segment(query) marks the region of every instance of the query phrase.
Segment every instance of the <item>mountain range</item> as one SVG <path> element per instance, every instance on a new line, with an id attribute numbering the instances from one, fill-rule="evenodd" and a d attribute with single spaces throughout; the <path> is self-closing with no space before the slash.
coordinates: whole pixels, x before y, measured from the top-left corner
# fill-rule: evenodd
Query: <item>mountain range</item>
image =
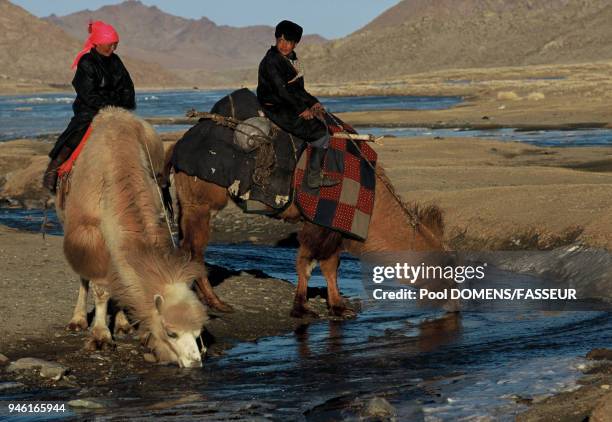
<path id="1" fill-rule="evenodd" d="M 121 37 L 120 50 L 131 57 L 157 63 L 186 79 L 198 83 L 222 82 L 228 71 L 252 68 L 259 62 L 270 45 L 274 43 L 274 27 L 259 25 L 239 28 L 216 24 L 205 17 L 197 19 L 187 19 L 166 13 L 155 6 L 147 6 L 136 0 L 129 0 L 117 5 L 106 6 L 94 11 L 87 10 L 60 17 L 52 15 L 44 20 L 56 25 L 75 38 L 83 38 L 90 19 L 106 21 L 114 25 Z M 327 40 L 318 35 L 304 35 L 302 45 L 322 43 Z"/>
<path id="2" fill-rule="evenodd" d="M 319 46 L 308 46 L 302 54 L 312 80 L 326 82 L 391 78 L 403 75 L 447 69 L 578 63 L 612 59 L 612 2 L 605 0 L 403 0 L 351 35 Z"/>
<path id="3" fill-rule="evenodd" d="M 449 69 L 579 63 L 612 60 L 612 2 L 604 0 L 403 0 L 348 36 L 329 41 L 317 35 L 306 35 L 298 47 L 298 52 L 306 68 L 307 83 L 328 83 L 390 79 L 409 74 Z M 87 35 L 86 28 L 90 19 L 100 19 L 112 23 L 122 38 L 118 51 L 139 85 L 201 87 L 255 85 L 257 64 L 273 41 L 273 27 L 260 25 L 240 28 L 218 25 L 206 18 L 189 19 L 168 14 L 156 7 L 132 0 L 91 11 L 87 10 L 60 17 L 52 15 L 41 20 L 6 0 L 0 0 L 0 81 L 12 78 L 41 81 L 48 84 L 67 84 L 71 76 L 69 65 Z M 350 12 L 341 18 L 350 19 Z"/>
<path id="4" fill-rule="evenodd" d="M 72 78 L 73 72 L 70 67 L 77 52 L 81 49 L 83 41 L 72 37 L 52 23 L 39 19 L 20 7 L 13 4 L 6 0 L 0 0 L 0 82 L 5 84 L 11 81 L 15 84 L 22 83 L 28 83 L 38 85 L 41 89 L 64 86 L 68 88 Z M 122 57 L 137 85 L 146 86 L 173 86 L 186 83 L 178 77 L 158 64 L 146 62 L 128 57 Z"/>

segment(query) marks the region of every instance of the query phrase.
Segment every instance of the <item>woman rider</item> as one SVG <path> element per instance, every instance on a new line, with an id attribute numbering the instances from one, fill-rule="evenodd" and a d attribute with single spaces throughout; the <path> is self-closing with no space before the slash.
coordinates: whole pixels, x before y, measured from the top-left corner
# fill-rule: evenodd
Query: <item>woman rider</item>
<path id="1" fill-rule="evenodd" d="M 321 186 L 334 186 L 340 182 L 322 174 L 323 161 L 329 142 L 329 136 L 327 128 L 323 121 L 322 114 L 324 110 L 318 99 L 311 95 L 305 90 L 303 75 L 294 48 L 300 40 L 302 35 L 302 27 L 290 21 L 284 20 L 277 25 L 275 30 L 276 44 L 269 49 L 259 66 L 258 76 L 257 97 L 267 117 L 284 130 L 311 144 L 312 148 L 306 178 L 309 187 L 315 189 Z"/>
<path id="2" fill-rule="evenodd" d="M 119 40 L 118 34 L 112 26 L 100 21 L 89 23 L 89 36 L 82 51 L 78 53 L 71 68 L 77 68 L 72 83 L 77 95 L 73 105 L 74 115 L 65 131 L 60 135 L 55 145 L 49 154 L 51 160 L 43 178 L 43 186 L 55 194 L 59 166 L 69 158 L 81 141 L 93 119 L 99 110 L 107 106 L 116 106 L 132 110 L 136 108 L 134 85 L 128 72 L 119 57 L 115 53 Z"/>

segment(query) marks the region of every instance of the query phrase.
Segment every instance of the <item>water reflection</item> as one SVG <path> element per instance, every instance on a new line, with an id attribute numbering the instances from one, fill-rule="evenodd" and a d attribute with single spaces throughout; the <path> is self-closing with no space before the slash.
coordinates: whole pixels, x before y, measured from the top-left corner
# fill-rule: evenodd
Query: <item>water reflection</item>
<path id="1" fill-rule="evenodd" d="M 419 324 L 419 333 L 417 343 L 419 351 L 423 353 L 432 351 L 442 346 L 461 341 L 462 326 L 460 313 L 453 312 L 436 319 L 429 320 L 425 320 Z"/>

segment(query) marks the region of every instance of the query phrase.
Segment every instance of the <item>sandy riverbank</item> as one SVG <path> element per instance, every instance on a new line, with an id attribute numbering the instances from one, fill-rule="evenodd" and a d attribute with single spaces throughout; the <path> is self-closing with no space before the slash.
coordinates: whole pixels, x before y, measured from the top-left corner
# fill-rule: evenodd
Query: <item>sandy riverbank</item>
<path id="1" fill-rule="evenodd" d="M 545 248 L 577 238 L 592 246 L 612 248 L 612 164 L 612 148 L 541 148 L 513 142 L 508 143 L 467 138 L 438 139 L 426 138 L 400 139 L 385 140 L 385 146 L 377 148 L 382 165 L 386 168 L 398 191 L 405 200 L 439 204 L 445 213 L 447 239 L 459 249 L 514 249 L 513 244 L 531 237 L 533 244 L 515 245 L 530 248 Z"/>
<path id="2" fill-rule="evenodd" d="M 548 248 L 581 240 L 590 246 L 612 248 L 612 147 L 542 148 L 515 142 L 503 142 L 470 138 L 392 138 L 385 140 L 384 146 L 376 146 L 382 164 L 387 170 L 398 191 L 406 201 L 437 203 L 445 212 L 447 240 L 460 249 L 503 249 Z M 0 143 L 0 200 L 6 205 L 10 204 L 40 207 L 47 196 L 40 187 L 40 178 L 47 161 L 45 153 L 52 145 L 30 140 L 19 140 Z M 294 230 L 288 225 L 260 216 L 237 214 L 227 220 L 230 231 L 248 230 L 240 236 L 265 238 L 267 224 L 275 224 L 274 233 L 280 228 L 285 237 Z M 164 134 L 167 140 L 176 139 L 177 134 Z"/>

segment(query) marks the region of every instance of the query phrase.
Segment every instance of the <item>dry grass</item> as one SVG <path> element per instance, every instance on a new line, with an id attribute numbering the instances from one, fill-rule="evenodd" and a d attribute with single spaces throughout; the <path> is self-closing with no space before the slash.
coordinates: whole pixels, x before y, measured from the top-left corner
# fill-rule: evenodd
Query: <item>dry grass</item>
<path id="1" fill-rule="evenodd" d="M 504 251 L 529 250 L 550 250 L 577 242 L 584 231 L 582 227 L 575 225 L 567 228 L 558 233 L 554 233 L 538 227 L 530 227 L 521 231 L 505 236 L 495 237 L 485 237 L 472 234 L 468 228 L 458 229 L 454 229 L 449 236 L 449 244 L 452 250 L 463 251 L 495 250 Z"/>

